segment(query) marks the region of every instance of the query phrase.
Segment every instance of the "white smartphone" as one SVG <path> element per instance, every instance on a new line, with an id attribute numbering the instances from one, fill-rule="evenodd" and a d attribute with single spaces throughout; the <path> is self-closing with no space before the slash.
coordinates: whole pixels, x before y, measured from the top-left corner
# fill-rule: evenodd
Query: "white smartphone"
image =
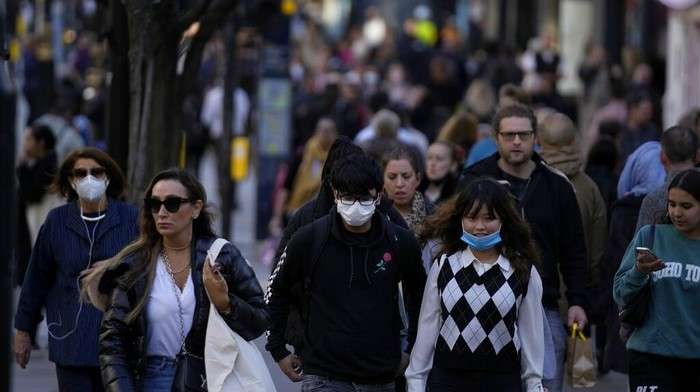
<path id="1" fill-rule="evenodd" d="M 658 259 L 658 258 L 649 248 L 643 247 L 636 247 L 636 251 L 639 253 L 646 253 L 653 257 L 653 258 Z"/>

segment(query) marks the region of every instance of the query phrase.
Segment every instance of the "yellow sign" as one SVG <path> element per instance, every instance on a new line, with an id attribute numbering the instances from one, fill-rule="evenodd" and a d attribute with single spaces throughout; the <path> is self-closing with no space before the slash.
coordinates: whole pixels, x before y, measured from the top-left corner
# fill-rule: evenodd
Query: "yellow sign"
<path id="1" fill-rule="evenodd" d="M 242 136 L 234 137 L 231 142 L 231 160 L 230 175 L 232 180 L 237 181 L 242 181 L 247 177 L 249 169 L 250 141 L 248 137 Z"/>
<path id="2" fill-rule="evenodd" d="M 281 8 L 281 12 L 285 15 L 292 15 L 296 13 L 297 11 L 297 5 L 295 0 L 282 0 L 280 8 Z"/>

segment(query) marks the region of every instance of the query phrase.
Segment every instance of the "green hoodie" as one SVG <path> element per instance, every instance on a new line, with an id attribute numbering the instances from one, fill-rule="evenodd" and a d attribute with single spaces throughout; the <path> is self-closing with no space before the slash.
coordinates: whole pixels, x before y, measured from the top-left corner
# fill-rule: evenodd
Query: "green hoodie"
<path id="1" fill-rule="evenodd" d="M 652 251 L 666 264 L 665 269 L 651 273 L 652 285 L 652 293 L 646 320 L 643 325 L 634 331 L 627 343 L 628 349 L 665 356 L 680 358 L 700 358 L 700 240 L 689 239 L 671 225 L 656 225 Z M 639 291 L 650 277 L 636 270 L 636 246 L 651 247 L 651 226 L 644 226 L 637 233 L 627 249 L 614 280 L 614 297 L 616 302 L 621 305 L 629 302 Z"/>

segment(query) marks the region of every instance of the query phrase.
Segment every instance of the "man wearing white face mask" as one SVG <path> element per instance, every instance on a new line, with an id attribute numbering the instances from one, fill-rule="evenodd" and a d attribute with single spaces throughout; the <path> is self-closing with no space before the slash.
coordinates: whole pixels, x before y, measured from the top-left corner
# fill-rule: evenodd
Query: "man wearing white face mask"
<path id="1" fill-rule="evenodd" d="M 415 339 L 417 319 L 426 276 L 422 266 L 418 244 L 410 232 L 388 221 L 386 216 L 376 210 L 383 182 L 378 165 L 363 154 L 336 163 L 331 180 L 336 205 L 329 214 L 298 230 L 289 242 L 276 270 L 267 299 L 272 322 L 267 347 L 284 373 L 293 381 L 303 381 L 302 391 L 394 391 L 394 379 L 400 372 Z M 291 303 L 300 303 L 305 328 L 304 345 L 300 353 L 290 354 L 286 347 L 285 329 Z M 399 282 L 402 283 L 406 309 L 409 317 L 409 347 L 402 353 L 400 338 L 401 320 L 397 303 Z"/>

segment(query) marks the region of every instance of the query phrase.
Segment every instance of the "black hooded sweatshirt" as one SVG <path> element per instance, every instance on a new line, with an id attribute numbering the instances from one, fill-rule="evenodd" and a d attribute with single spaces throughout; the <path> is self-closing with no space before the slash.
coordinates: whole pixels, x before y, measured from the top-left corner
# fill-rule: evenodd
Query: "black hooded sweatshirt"
<path id="1" fill-rule="evenodd" d="M 419 247 L 412 234 L 391 222 L 381 213 L 374 214 L 370 231 L 361 235 L 346 231 L 339 216 L 333 207 L 330 214 L 298 230 L 289 242 L 269 290 L 268 301 L 272 321 L 267 347 L 277 362 L 288 354 L 284 334 L 290 305 L 293 301 L 292 287 L 310 272 L 308 319 L 305 326 L 302 354 L 304 373 L 327 377 L 335 380 L 367 384 L 389 383 L 394 380 L 401 356 L 400 331 L 402 324 L 398 308 L 398 282 L 402 282 L 405 304 L 409 319 L 409 346 L 414 342 L 423 289 L 426 277 L 421 261 Z M 314 242 L 323 240 L 314 236 L 314 225 L 329 224 L 331 230 L 312 271 L 305 271 Z"/>

